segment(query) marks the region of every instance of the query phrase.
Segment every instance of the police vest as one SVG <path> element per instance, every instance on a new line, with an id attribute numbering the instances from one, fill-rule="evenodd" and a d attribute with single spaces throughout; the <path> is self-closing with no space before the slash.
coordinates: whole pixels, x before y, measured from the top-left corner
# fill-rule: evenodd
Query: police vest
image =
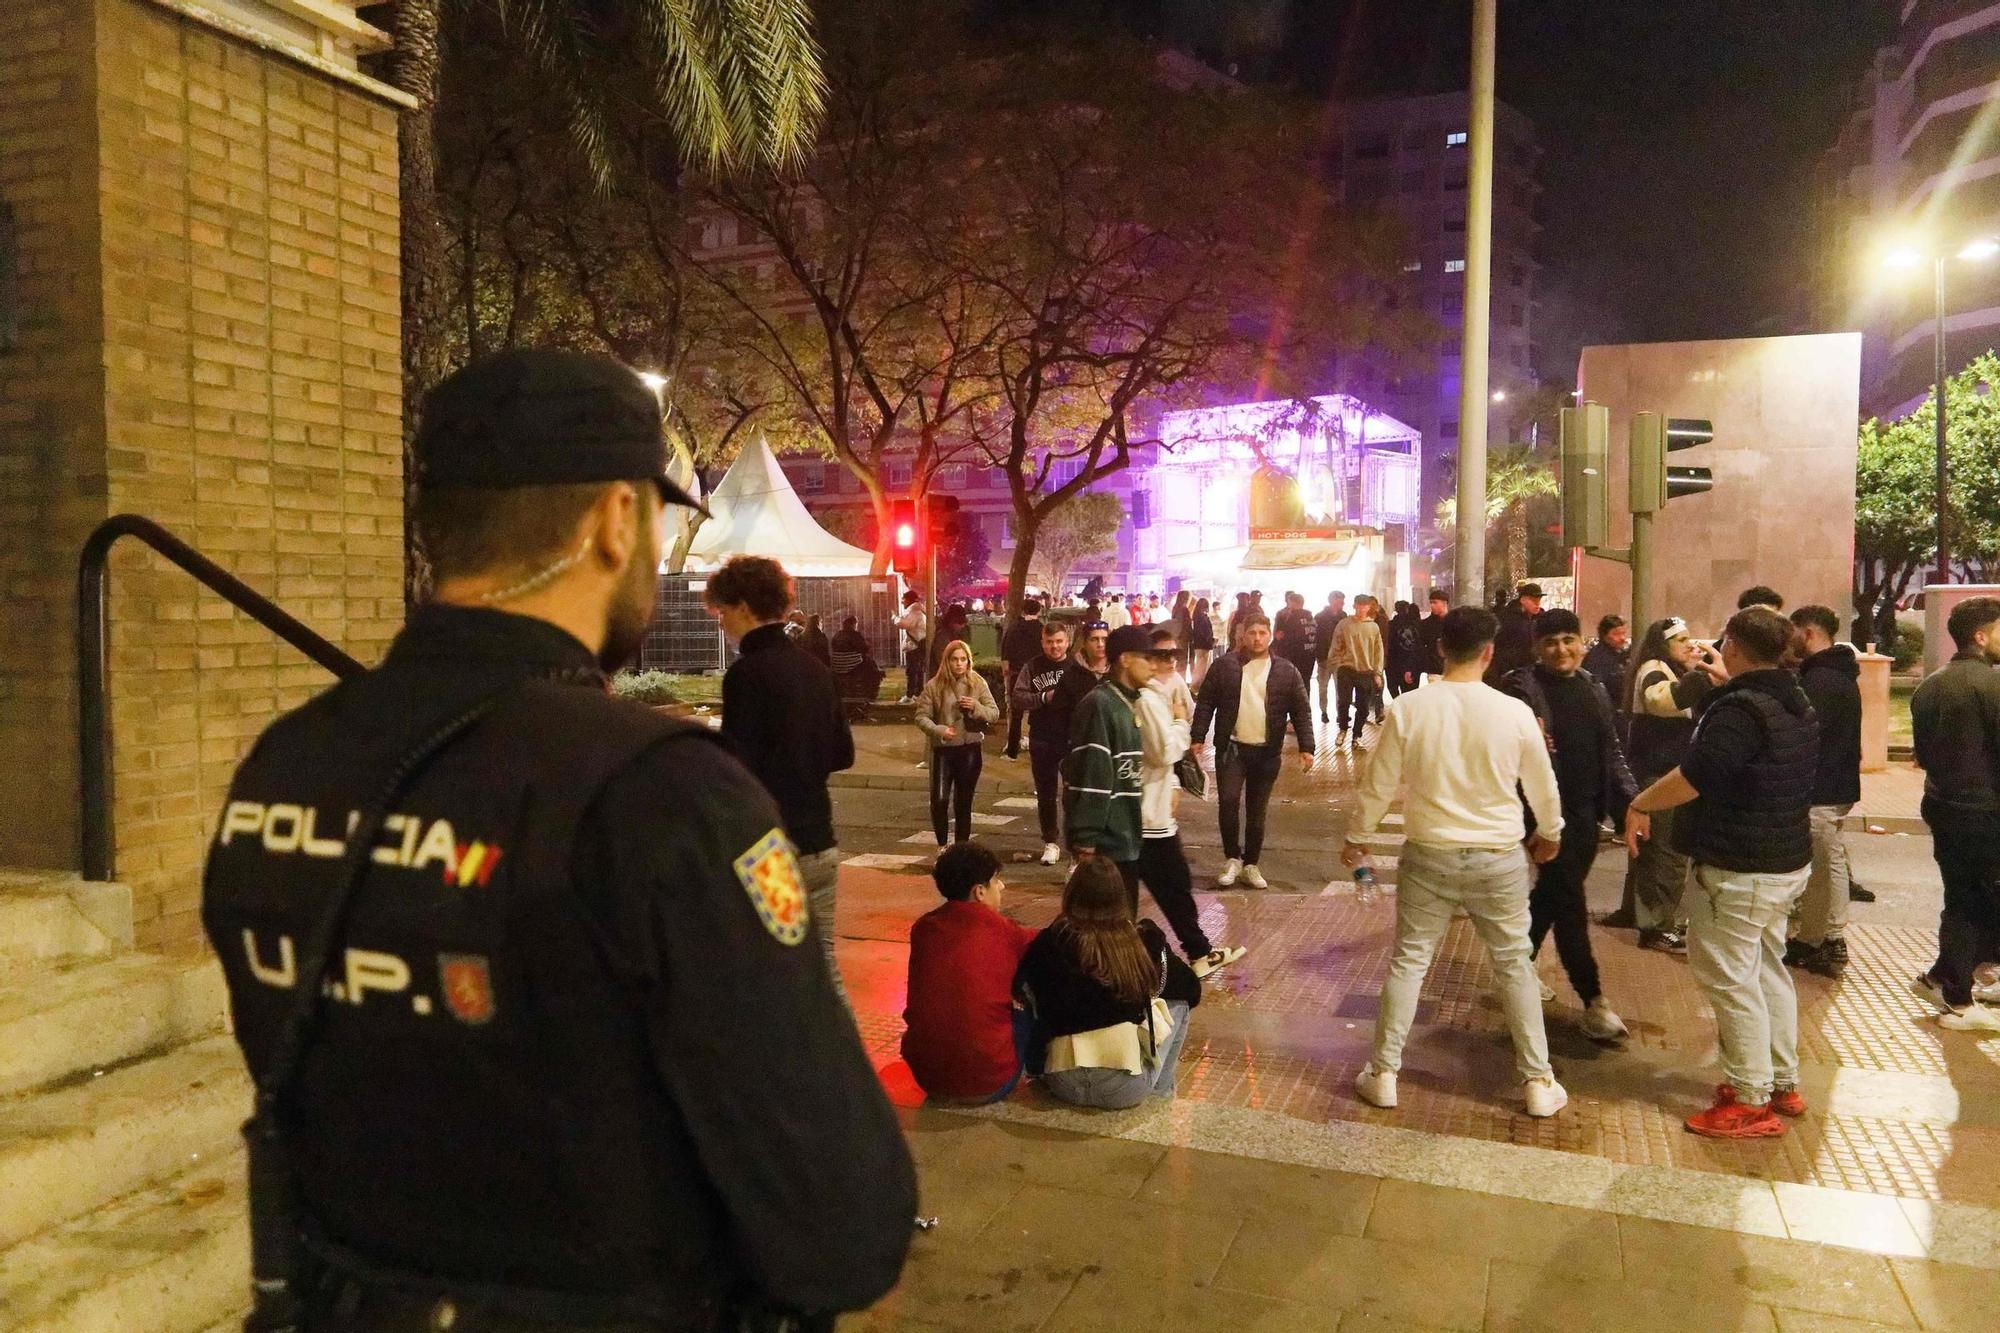
<path id="1" fill-rule="evenodd" d="M 651 1062 L 642 1015 L 607 972 L 598 943 L 615 924 L 595 919 L 571 877 L 579 823 L 593 800 L 618 771 L 654 744 L 685 746 L 698 764 L 708 734 L 588 687 L 418 662 L 347 681 L 271 727 L 238 772 L 218 827 L 204 889 L 204 921 L 226 971 L 238 1036 L 253 1074 L 262 1074 L 293 998 L 302 952 L 331 892 L 351 819 L 382 790 L 395 763 L 482 693 L 508 688 L 498 707 L 430 762 L 387 816 L 327 975 L 325 1017 L 281 1113 L 309 1232 L 383 1267 L 437 1278 L 581 1292 L 660 1292 L 669 1308 L 703 1311 L 737 1280 L 721 1209 Z"/>

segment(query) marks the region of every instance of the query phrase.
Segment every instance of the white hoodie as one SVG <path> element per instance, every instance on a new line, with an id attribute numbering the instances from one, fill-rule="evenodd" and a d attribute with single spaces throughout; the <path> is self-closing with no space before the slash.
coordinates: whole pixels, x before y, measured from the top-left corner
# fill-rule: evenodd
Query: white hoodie
<path id="1" fill-rule="evenodd" d="M 1188 684 L 1177 674 L 1169 678 L 1155 678 L 1139 693 L 1137 713 L 1142 742 L 1141 804 L 1143 838 L 1170 838 L 1179 832 L 1174 810 L 1178 784 L 1172 767 L 1189 750 L 1193 701 Z M 1181 701 L 1183 717 L 1175 718 L 1175 698 Z"/>

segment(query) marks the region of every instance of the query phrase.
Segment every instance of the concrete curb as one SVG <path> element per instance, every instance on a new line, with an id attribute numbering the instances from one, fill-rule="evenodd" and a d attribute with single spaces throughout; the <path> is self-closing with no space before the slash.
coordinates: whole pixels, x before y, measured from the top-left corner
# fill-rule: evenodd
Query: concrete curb
<path id="1" fill-rule="evenodd" d="M 927 792 L 929 788 L 928 771 L 912 766 L 909 772 L 891 774 L 846 772 L 829 775 L 829 788 L 893 790 Z M 994 778 L 990 765 L 982 774 L 979 786 L 981 794 L 996 793 L 1007 795 L 1033 795 L 1032 781 L 1008 777 Z"/>

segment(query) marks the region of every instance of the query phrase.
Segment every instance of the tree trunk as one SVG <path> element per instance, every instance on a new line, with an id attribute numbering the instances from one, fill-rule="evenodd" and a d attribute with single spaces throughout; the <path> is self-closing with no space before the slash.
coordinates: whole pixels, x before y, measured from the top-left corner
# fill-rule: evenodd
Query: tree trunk
<path id="1" fill-rule="evenodd" d="M 394 45 L 387 65 L 392 84 L 417 99 L 417 107 L 402 112 L 399 138 L 400 248 L 404 411 L 405 583 L 406 602 L 413 606 L 428 594 L 429 570 L 416 543 L 410 517 L 414 493 L 413 443 L 418 411 L 424 394 L 443 376 L 447 357 L 444 343 L 446 286 L 444 229 L 437 191 L 434 128 L 440 65 L 440 0 L 397 0 L 390 25 Z"/>
<path id="2" fill-rule="evenodd" d="M 1517 587 L 1528 578 L 1528 523 L 1527 506 L 1525 500 L 1516 500 L 1508 509 L 1505 518 L 1507 565 L 1511 587 Z"/>
<path id="3" fill-rule="evenodd" d="M 1031 534 L 1020 530 L 1017 534 L 1017 543 L 1009 565 L 1007 596 L 1011 605 L 1017 605 L 1025 595 L 1034 556 L 1034 542 Z M 1051 604 L 1053 604 L 1054 588 L 1052 584 L 1051 593 Z"/>

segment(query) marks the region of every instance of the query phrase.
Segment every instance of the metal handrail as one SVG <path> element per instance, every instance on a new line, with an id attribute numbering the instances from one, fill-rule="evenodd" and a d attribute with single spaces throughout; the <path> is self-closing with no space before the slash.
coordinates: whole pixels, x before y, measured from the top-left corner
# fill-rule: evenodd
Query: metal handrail
<path id="1" fill-rule="evenodd" d="M 111 517 L 95 528 L 83 546 L 79 562 L 77 644 L 82 818 L 81 841 L 82 874 L 88 880 L 105 881 L 115 876 L 112 818 L 111 734 L 106 705 L 107 683 L 108 553 L 118 538 L 130 536 L 138 539 L 334 675 L 345 678 L 362 673 L 363 665 L 228 571 L 148 518 L 126 514 Z"/>

